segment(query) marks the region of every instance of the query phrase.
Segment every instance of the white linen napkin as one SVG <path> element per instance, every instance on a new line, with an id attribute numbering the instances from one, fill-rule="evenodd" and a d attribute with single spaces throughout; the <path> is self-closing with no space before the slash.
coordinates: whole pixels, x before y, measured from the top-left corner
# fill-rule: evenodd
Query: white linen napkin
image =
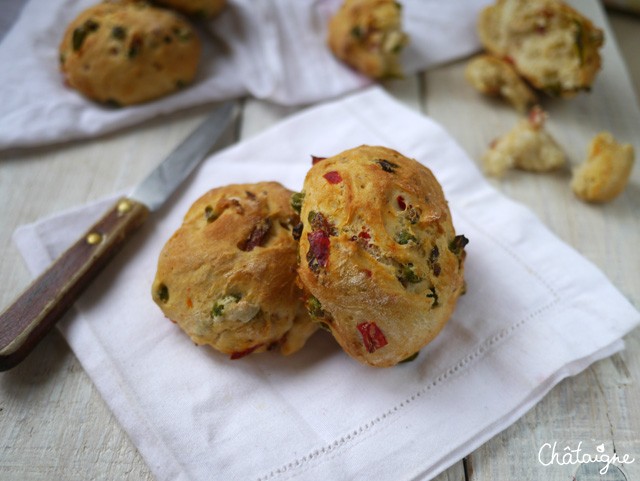
<path id="1" fill-rule="evenodd" d="M 218 17 L 202 26 L 203 51 L 200 69 L 194 84 L 176 94 L 142 105 L 116 109 L 95 104 L 64 85 L 58 66 L 58 46 L 67 26 L 77 14 L 99 0 L 30 0 L 16 23 L 0 44 L 0 138 L 0 149 L 48 144 L 89 137 L 127 127 L 139 122 L 181 109 L 213 101 L 248 95 L 282 104 L 301 105 L 331 98 L 371 83 L 335 59 L 326 46 L 326 24 L 341 0 L 229 0 L 227 9 Z M 478 11 L 491 0 L 458 0 L 452 3 L 433 0 L 403 0 L 404 26 L 413 40 L 402 58 L 408 73 L 471 53 L 480 46 L 475 33 L 475 21 Z"/>
<path id="2" fill-rule="evenodd" d="M 378 87 L 301 112 L 253 138 L 210 157 L 173 202 L 157 215 L 77 302 L 77 313 L 59 327 L 69 344 L 158 480 L 313 480 L 430 479 L 517 420 L 563 378 L 578 373 L 592 363 L 623 348 L 621 338 L 640 323 L 640 315 L 598 269 L 547 230 L 531 212 L 495 191 L 451 137 L 431 120 L 399 104 Z M 228 183 L 276 180 L 297 191 L 311 162 L 310 155 L 329 156 L 359 144 L 387 145 L 427 165 L 440 181 L 450 205 L 456 231 L 468 237 L 466 272 L 468 288 L 444 330 L 413 362 L 388 369 L 366 368 L 345 355 L 327 333 L 318 332 L 303 350 L 288 358 L 270 352 L 233 361 L 207 347 L 197 347 L 152 303 L 150 291 L 159 252 L 191 204 L 208 189 Z M 113 198 L 20 228 L 14 237 L 31 270 L 36 274 L 90 225 Z"/>

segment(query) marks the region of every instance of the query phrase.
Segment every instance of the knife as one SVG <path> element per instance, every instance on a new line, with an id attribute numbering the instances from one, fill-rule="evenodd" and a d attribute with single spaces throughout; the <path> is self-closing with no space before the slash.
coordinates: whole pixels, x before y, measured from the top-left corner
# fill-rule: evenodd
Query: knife
<path id="1" fill-rule="evenodd" d="M 132 236 L 148 217 L 149 213 L 157 210 L 205 157 L 214 146 L 235 116 L 235 102 L 230 101 L 220 105 L 168 156 L 127 196 L 121 198 L 108 210 L 106 214 L 66 251 L 15 300 L 0 316 L 0 372 L 12 368 L 24 359 L 65 313 L 88 285 Z"/>

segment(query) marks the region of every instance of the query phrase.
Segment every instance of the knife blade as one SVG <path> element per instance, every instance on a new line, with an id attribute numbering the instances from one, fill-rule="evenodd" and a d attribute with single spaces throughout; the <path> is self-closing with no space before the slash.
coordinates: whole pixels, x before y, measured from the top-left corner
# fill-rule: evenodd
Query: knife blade
<path id="1" fill-rule="evenodd" d="M 9 369 L 21 362 L 69 309 L 82 292 L 147 219 L 150 213 L 157 210 L 183 182 L 215 145 L 235 115 L 235 102 L 229 101 L 218 106 L 195 130 L 137 185 L 129 195 L 121 198 L 79 239 L 57 259 L 0 315 L 0 372 Z"/>

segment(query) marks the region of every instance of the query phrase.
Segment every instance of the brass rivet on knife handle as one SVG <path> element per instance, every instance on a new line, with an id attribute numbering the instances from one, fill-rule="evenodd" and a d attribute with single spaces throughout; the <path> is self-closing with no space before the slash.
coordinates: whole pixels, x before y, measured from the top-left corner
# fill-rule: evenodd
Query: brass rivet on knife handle
<path id="1" fill-rule="evenodd" d="M 29 353 L 71 306 L 80 293 L 102 269 L 110 258 L 123 246 L 125 242 L 147 218 L 149 210 L 142 204 L 128 198 L 121 199 L 79 240 L 60 257 L 19 296 L 17 300 L 0 315 L 0 370 L 6 370 L 16 365 Z"/>
<path id="2" fill-rule="evenodd" d="M 124 198 L 119 201 L 117 205 L 117 210 L 119 214 L 120 215 L 124 215 L 128 213 L 133 209 L 134 203 L 129 199 Z"/>
<path id="3" fill-rule="evenodd" d="M 91 245 L 95 245 L 101 242 L 103 238 L 101 234 L 96 232 L 90 232 L 86 237 L 86 242 Z"/>

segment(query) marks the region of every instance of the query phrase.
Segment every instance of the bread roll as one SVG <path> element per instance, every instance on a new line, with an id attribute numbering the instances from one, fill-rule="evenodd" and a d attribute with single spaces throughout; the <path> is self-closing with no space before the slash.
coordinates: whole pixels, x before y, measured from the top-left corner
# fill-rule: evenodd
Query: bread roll
<path id="1" fill-rule="evenodd" d="M 408 41 L 408 36 L 402 31 L 401 20 L 401 4 L 393 0 L 346 0 L 338 11 L 331 19 L 328 29 L 328 43 L 330 48 L 338 58 L 365 75 L 374 78 L 397 77 L 402 76 L 402 70 L 399 59 L 399 54 Z"/>
<path id="2" fill-rule="evenodd" d="M 291 192 L 276 182 L 264 182 L 255 184 L 237 184 L 213 189 L 196 201 L 188 211 L 181 226 L 167 242 L 159 257 L 157 271 L 152 290 L 153 299 L 168 318 L 177 323 L 196 344 L 207 344 L 235 359 L 249 354 L 278 348 L 283 354 L 290 354 L 301 348 L 318 326 L 312 324 L 302 303 L 301 292 L 296 284 L 297 242 L 293 240 L 291 229 L 299 223 L 299 218 L 290 205 Z"/>
<path id="3" fill-rule="evenodd" d="M 193 81 L 198 68 L 201 46 L 198 36 L 190 24 L 176 13 L 139 2 L 104 2 L 84 10 L 68 27 L 60 45 L 60 66 L 67 84 L 92 100 L 116 106 L 122 106 L 141 103 L 161 97 L 183 88 Z"/>
<path id="4" fill-rule="evenodd" d="M 466 238 L 455 233 L 450 213 L 440 185 L 429 169 L 391 149 L 382 147 L 360 146 L 316 163 L 305 177 L 301 210 L 300 263 L 298 271 L 301 284 L 305 290 L 307 307 L 313 320 L 328 328 L 347 354 L 364 364 L 380 367 L 392 366 L 414 355 L 437 335 L 450 317 L 464 286 L 463 278 Z"/>

